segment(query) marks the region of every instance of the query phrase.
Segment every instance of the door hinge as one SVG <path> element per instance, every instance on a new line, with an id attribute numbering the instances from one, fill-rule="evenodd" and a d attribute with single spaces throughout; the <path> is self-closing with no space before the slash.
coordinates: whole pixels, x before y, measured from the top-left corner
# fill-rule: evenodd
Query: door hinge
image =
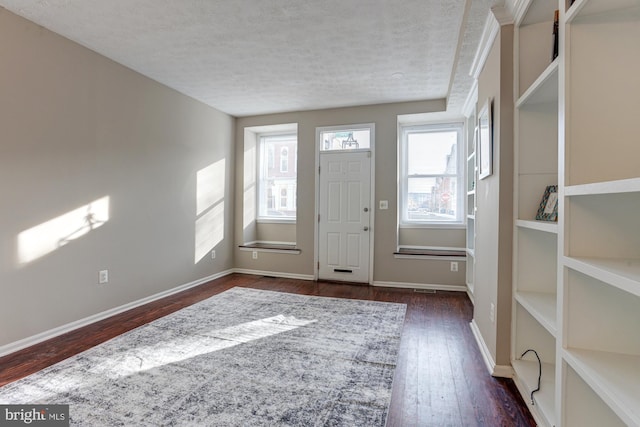
<path id="1" fill-rule="evenodd" d="M 321 170 L 321 166 L 318 166 L 318 174 L 320 174 Z"/>
<path id="2" fill-rule="evenodd" d="M 317 266 L 318 271 L 320 267 L 320 263 L 318 260 L 317 265 Z"/>
<path id="3" fill-rule="evenodd" d="M 320 214 L 318 214 L 318 223 L 320 223 Z"/>

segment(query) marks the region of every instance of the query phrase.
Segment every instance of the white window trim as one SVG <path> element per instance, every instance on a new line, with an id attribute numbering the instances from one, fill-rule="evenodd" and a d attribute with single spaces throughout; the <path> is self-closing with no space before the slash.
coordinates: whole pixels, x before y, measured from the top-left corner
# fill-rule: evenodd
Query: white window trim
<path id="1" fill-rule="evenodd" d="M 400 228 L 427 228 L 450 229 L 462 229 L 466 228 L 465 214 L 466 210 L 465 204 L 464 183 L 464 133 L 465 125 L 463 121 L 453 121 L 444 123 L 440 122 L 436 123 L 424 122 L 426 123 L 413 123 L 409 125 L 399 124 L 399 142 L 398 146 L 399 164 L 398 172 L 399 178 L 398 182 L 399 186 L 398 193 L 398 216 Z M 408 164 L 407 145 L 408 139 L 406 136 L 409 132 L 427 129 L 436 131 L 447 130 L 457 130 L 458 134 L 457 149 L 457 163 L 456 167 L 457 173 L 457 193 L 458 219 L 454 221 L 442 221 L 412 220 L 406 219 L 406 207 L 408 200 L 408 177 L 407 172 Z M 432 176 L 442 176 L 445 174 L 435 174 Z"/>
<path id="2" fill-rule="evenodd" d="M 266 157 L 268 163 L 268 154 L 263 147 L 263 138 L 268 137 L 283 137 L 281 138 L 294 137 L 296 140 L 296 146 L 298 138 L 297 132 L 285 131 L 280 132 L 276 131 L 270 132 L 261 132 L 256 134 L 257 155 L 256 164 L 257 171 L 256 178 L 256 223 L 288 224 L 297 223 L 297 205 L 296 208 L 296 216 L 285 218 L 280 217 L 262 216 L 260 214 L 260 200 L 262 180 L 261 162 L 262 157 Z M 274 207 L 278 207 L 280 204 L 280 195 L 274 193 Z M 296 184 L 297 182 L 297 170 L 296 172 Z"/>

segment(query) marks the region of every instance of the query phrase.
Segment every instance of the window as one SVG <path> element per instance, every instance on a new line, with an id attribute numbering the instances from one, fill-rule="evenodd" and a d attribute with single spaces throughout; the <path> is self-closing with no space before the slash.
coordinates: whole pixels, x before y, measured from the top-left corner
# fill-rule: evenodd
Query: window
<path id="1" fill-rule="evenodd" d="M 293 134 L 266 134 L 259 137 L 258 182 L 258 218 L 265 220 L 275 220 L 292 221 L 296 219 L 296 213 L 295 198 L 289 195 L 295 194 L 297 178 L 296 169 L 289 167 L 289 153 L 297 151 L 297 136 Z"/>
<path id="2" fill-rule="evenodd" d="M 280 172 L 284 172 L 284 173 L 288 172 L 288 165 L 289 161 L 288 156 L 288 147 L 285 146 L 281 148 L 280 155 Z"/>
<path id="3" fill-rule="evenodd" d="M 275 149 L 273 145 L 269 145 L 267 150 L 268 152 L 268 167 L 271 168 L 275 167 Z"/>
<path id="4" fill-rule="evenodd" d="M 411 126 L 401 127 L 400 173 L 401 224 L 422 225 L 442 225 L 462 224 L 464 208 L 462 194 L 462 153 L 463 123 Z"/>
<path id="5" fill-rule="evenodd" d="M 337 127 L 325 130 L 321 130 L 319 134 L 320 146 L 320 151 L 350 150 L 359 149 L 371 149 L 371 128 L 369 127 L 365 128 Z"/>
<path id="6" fill-rule="evenodd" d="M 267 190 L 268 194 L 267 197 L 267 208 L 270 209 L 274 209 L 275 205 L 273 193 L 273 188 L 268 188 Z"/>

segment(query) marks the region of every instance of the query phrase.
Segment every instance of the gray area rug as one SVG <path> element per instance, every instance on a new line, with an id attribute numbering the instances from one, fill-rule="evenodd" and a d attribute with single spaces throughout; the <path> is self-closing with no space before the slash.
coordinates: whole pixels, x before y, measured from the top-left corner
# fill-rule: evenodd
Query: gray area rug
<path id="1" fill-rule="evenodd" d="M 70 404 L 71 425 L 102 426 L 152 426 L 169 425 L 204 426 L 384 426 L 390 400 L 392 382 L 406 306 L 401 304 L 307 296 L 242 288 L 234 288 L 136 329 L 21 380 L 0 388 L 0 404 Z"/>

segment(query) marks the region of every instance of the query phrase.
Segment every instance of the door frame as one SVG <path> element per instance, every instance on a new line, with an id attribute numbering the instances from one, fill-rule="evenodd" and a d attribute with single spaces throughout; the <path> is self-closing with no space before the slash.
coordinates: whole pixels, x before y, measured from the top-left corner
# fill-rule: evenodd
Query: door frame
<path id="1" fill-rule="evenodd" d="M 369 261 L 368 284 L 373 286 L 374 248 L 375 222 L 375 217 L 376 205 L 374 196 L 375 190 L 375 123 L 366 123 L 362 124 L 356 124 L 316 127 L 315 138 L 315 187 L 314 228 L 314 262 L 313 260 L 314 281 L 319 279 L 319 230 L 320 196 L 320 133 L 326 131 L 342 131 L 350 129 L 357 129 L 370 128 L 370 148 L 364 149 L 345 150 L 344 152 L 360 151 L 361 152 L 370 152 L 370 206 L 369 251 Z M 339 154 L 343 152 L 341 150 L 325 153 L 331 156 L 331 153 Z"/>

